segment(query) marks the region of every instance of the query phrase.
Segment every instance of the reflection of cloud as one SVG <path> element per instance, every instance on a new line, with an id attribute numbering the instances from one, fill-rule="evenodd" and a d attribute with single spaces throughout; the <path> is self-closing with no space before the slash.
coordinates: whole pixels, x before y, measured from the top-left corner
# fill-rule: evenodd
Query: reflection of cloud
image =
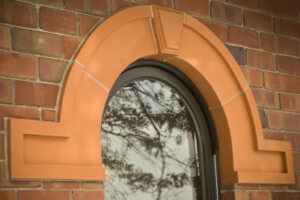
<path id="1" fill-rule="evenodd" d="M 194 191 L 192 184 L 192 176 L 196 173 L 194 168 L 190 165 L 195 162 L 194 131 L 194 127 L 186 107 L 179 95 L 170 87 L 164 83 L 156 80 L 144 79 L 129 83 L 116 92 L 110 101 L 103 116 L 102 129 L 102 153 L 103 163 L 107 169 L 107 179 L 105 187 L 106 199 L 193 199 Z"/>

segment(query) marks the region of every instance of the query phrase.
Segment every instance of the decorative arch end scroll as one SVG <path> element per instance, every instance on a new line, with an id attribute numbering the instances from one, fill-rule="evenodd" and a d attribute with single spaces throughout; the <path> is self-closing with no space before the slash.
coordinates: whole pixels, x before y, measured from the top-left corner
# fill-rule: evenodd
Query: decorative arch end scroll
<path id="1" fill-rule="evenodd" d="M 293 163 L 290 143 L 282 141 L 270 141 L 264 140 L 256 105 L 250 89 L 237 63 L 223 44 L 201 22 L 182 12 L 155 6 L 139 6 L 126 9 L 114 15 L 106 20 L 93 31 L 78 53 L 66 79 L 60 102 L 59 122 L 49 122 L 19 119 L 10 119 L 8 125 L 10 165 L 10 178 L 15 179 L 60 179 L 105 180 L 105 171 L 101 161 L 100 131 L 102 114 L 109 91 L 118 77 L 128 65 L 141 58 L 149 58 L 167 62 L 182 71 L 196 86 L 202 94 L 210 109 L 216 127 L 219 146 L 219 154 L 220 176 L 222 184 L 233 183 L 263 183 L 286 184 L 294 182 Z"/>

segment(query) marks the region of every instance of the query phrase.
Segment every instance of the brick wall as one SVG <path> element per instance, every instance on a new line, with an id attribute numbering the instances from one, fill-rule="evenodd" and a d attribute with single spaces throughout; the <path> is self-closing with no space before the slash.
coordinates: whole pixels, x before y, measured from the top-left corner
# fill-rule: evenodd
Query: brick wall
<path id="1" fill-rule="evenodd" d="M 88 32 L 96 24 L 121 9 L 131 6 L 150 3 L 175 8 L 186 12 L 197 18 L 216 34 L 224 43 L 236 59 L 251 87 L 256 100 L 260 115 L 265 138 L 273 140 L 288 140 L 292 142 L 296 184 L 292 185 L 274 185 L 246 184 L 222 185 L 222 199 L 227 200 L 231 199 L 244 200 L 273 200 L 300 199 L 300 25 L 299 21 L 300 1 L 294 0 L 166 0 L 22 0 L 16 1 L 8 0 L 0 0 L 0 199 L 11 200 L 43 199 L 80 200 L 87 199 L 91 200 L 103 198 L 103 182 L 69 181 L 7 181 L 7 157 L 5 149 L 5 142 L 7 138 L 5 131 L 5 117 L 11 117 L 35 119 L 53 121 L 58 107 L 57 102 L 59 89 L 62 85 L 62 78 L 67 68 L 68 63 L 80 42 L 85 40 Z"/>

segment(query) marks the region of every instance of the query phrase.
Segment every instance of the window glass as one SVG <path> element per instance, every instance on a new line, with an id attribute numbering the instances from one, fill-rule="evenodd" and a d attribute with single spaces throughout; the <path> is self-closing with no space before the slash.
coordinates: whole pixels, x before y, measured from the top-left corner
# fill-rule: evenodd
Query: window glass
<path id="1" fill-rule="evenodd" d="M 197 139 L 196 138 L 196 130 L 191 110 L 177 91 L 168 84 L 162 81 L 152 78 L 138 78 L 127 83 L 117 90 L 106 105 L 105 112 L 103 116 L 101 137 L 102 149 L 102 161 L 106 168 L 105 195 L 105 199 L 141 199 L 145 200 L 150 199 L 166 200 L 185 199 L 201 199 L 201 182 L 200 178 L 201 164 L 199 160 Z"/>

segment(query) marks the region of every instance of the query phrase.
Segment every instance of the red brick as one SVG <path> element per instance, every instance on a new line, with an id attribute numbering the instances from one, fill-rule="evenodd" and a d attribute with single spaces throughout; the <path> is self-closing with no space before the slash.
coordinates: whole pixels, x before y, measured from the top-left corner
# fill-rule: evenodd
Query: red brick
<path id="1" fill-rule="evenodd" d="M 114 11 L 127 7 L 131 5 L 134 5 L 132 4 L 134 3 L 120 0 L 111 0 L 111 10 Z"/>
<path id="2" fill-rule="evenodd" d="M 277 37 L 276 39 L 277 45 L 276 52 L 278 53 L 292 55 L 296 56 L 300 56 L 300 42 L 296 40 L 291 39 L 289 38 Z"/>
<path id="3" fill-rule="evenodd" d="M 39 70 L 40 76 L 40 80 L 52 82 L 57 83 L 61 82 L 63 75 L 67 66 L 67 62 L 65 61 L 50 59 L 44 58 L 40 58 L 40 65 Z"/>
<path id="4" fill-rule="evenodd" d="M 247 62 L 248 66 L 262 68 L 260 69 L 272 70 L 276 70 L 275 57 L 270 53 L 262 52 L 254 50 L 248 49 L 247 52 Z"/>
<path id="5" fill-rule="evenodd" d="M 233 187 L 233 189 L 240 190 L 255 190 L 256 189 L 256 185 L 254 184 L 234 184 Z"/>
<path id="6" fill-rule="evenodd" d="M 296 74 L 300 75 L 300 59 L 296 58 L 281 56 L 277 56 L 277 60 L 278 70 L 287 73 Z"/>
<path id="7" fill-rule="evenodd" d="M 0 103 L 12 103 L 12 95 L 13 89 L 12 84 L 12 80 L 6 79 L 0 79 Z"/>
<path id="8" fill-rule="evenodd" d="M 15 200 L 16 198 L 16 192 L 13 190 L 0 190 L 0 199 L 3 200 Z"/>
<path id="9" fill-rule="evenodd" d="M 103 189 L 102 191 L 77 191 L 75 190 L 72 192 L 73 198 L 71 199 L 76 200 L 104 200 L 104 193 Z"/>
<path id="10" fill-rule="evenodd" d="M 104 0 L 98 1 L 100 0 L 66 0 L 66 7 L 70 9 L 91 13 L 98 15 L 103 16 L 107 15 L 107 1 L 102 1 Z"/>
<path id="11" fill-rule="evenodd" d="M 268 122 L 267 115 L 265 111 L 266 110 L 259 110 L 261 109 L 258 110 L 261 123 L 261 127 L 263 128 L 267 128 Z"/>
<path id="12" fill-rule="evenodd" d="M 270 0 L 261 0 L 260 3 L 260 8 L 262 11 L 266 11 L 273 14 L 278 15 L 290 17 L 298 19 L 299 15 L 300 1 L 296 0 L 272 0 L 272 3 L 270 3 Z"/>
<path id="13" fill-rule="evenodd" d="M 283 140 L 283 134 L 282 132 L 270 131 L 264 131 L 263 134 L 264 134 L 264 138 L 266 139 L 279 140 Z M 265 189 L 269 190 L 271 186 L 270 186 L 266 188 L 262 187 L 258 188 L 260 189 Z"/>
<path id="14" fill-rule="evenodd" d="M 268 123 L 270 128 L 284 130 L 296 131 L 300 131 L 300 114 L 288 113 L 273 111 L 269 111 L 268 114 Z M 300 133 L 299 135 L 299 140 L 300 138 Z M 299 145 L 300 147 L 300 142 Z"/>
<path id="15" fill-rule="evenodd" d="M 275 44 L 275 36 L 270 34 L 262 33 L 260 33 L 261 48 L 264 50 L 269 51 L 275 52 L 276 47 Z"/>
<path id="16" fill-rule="evenodd" d="M 107 15 L 108 11 L 107 13 L 107 1 L 91 0 L 91 11 L 93 14 L 97 14 L 98 15 L 103 16 Z"/>
<path id="17" fill-rule="evenodd" d="M 188 0 L 190 1 L 182 0 L 176 0 L 175 3 L 175 8 L 192 14 L 203 16 L 209 16 L 209 0 Z"/>
<path id="18" fill-rule="evenodd" d="M 28 55 L 12 53 L 4 52 L 0 51 L 0 61 L 1 59 L 0 66 L 0 75 L 4 76 L 21 78 L 36 79 L 37 79 L 38 75 L 38 61 L 37 57 L 33 56 L 28 56 Z"/>
<path id="19" fill-rule="evenodd" d="M 78 189 L 80 186 L 80 182 L 69 182 L 55 181 L 51 182 L 53 181 L 46 181 L 43 183 L 44 189 Z"/>
<path id="20" fill-rule="evenodd" d="M 249 85 L 255 87 L 262 87 L 263 85 L 262 72 L 258 70 L 247 68 L 242 68 L 242 70 Z"/>
<path id="21" fill-rule="evenodd" d="M 235 191 L 235 199 L 238 200 L 249 200 L 249 192 L 247 191 Z"/>
<path id="22" fill-rule="evenodd" d="M 284 110 L 298 112 L 300 112 L 300 95 L 298 94 L 299 95 L 287 94 L 280 94 L 281 104 L 281 109 Z"/>
<path id="23" fill-rule="evenodd" d="M 234 200 L 235 199 L 234 196 L 234 192 L 231 191 L 227 192 L 228 191 L 221 193 L 221 199 L 224 200 Z"/>
<path id="24" fill-rule="evenodd" d="M 62 7 L 63 5 L 63 1 L 65 0 L 26 0 L 24 1 L 31 2 L 41 4 L 47 5 L 51 5 L 57 7 Z"/>
<path id="25" fill-rule="evenodd" d="M 79 33 L 81 36 L 85 35 L 91 28 L 93 25 L 97 23 L 100 19 L 101 18 L 85 15 L 79 15 L 79 20 L 80 24 Z"/>
<path id="26" fill-rule="evenodd" d="M 256 101 L 257 106 L 260 107 L 267 108 L 271 108 L 278 109 L 279 107 L 279 100 L 278 95 L 274 92 L 266 91 L 264 90 L 252 89 L 253 94 Z"/>
<path id="27" fill-rule="evenodd" d="M 285 140 L 290 141 L 292 145 L 293 150 L 298 150 L 299 152 L 300 148 L 300 134 L 290 133 L 285 133 Z"/>
<path id="28" fill-rule="evenodd" d="M 250 200 L 272 200 L 272 196 L 270 192 L 258 191 L 252 191 L 250 194 Z"/>
<path id="29" fill-rule="evenodd" d="M 5 157 L 5 149 L 4 151 L 5 144 L 4 143 L 5 139 L 4 134 L 0 134 L 0 159 L 4 159 Z"/>
<path id="30" fill-rule="evenodd" d="M 276 33 L 277 33 L 281 34 L 298 38 L 300 38 L 300 24 L 299 22 L 291 21 L 283 19 L 275 18 L 275 29 Z"/>
<path id="31" fill-rule="evenodd" d="M 293 153 L 293 160 L 294 166 L 294 170 L 300 171 L 300 153 Z"/>
<path id="32" fill-rule="evenodd" d="M 43 110 L 42 113 L 42 119 L 46 121 L 55 121 L 55 111 L 53 110 Z"/>
<path id="33" fill-rule="evenodd" d="M 62 36 L 47 33 L 32 31 L 22 29 L 14 28 L 12 38 L 13 38 L 12 42 L 12 46 L 13 50 L 26 52 L 29 53 L 38 54 L 56 57 L 61 57 L 62 55 Z"/>
<path id="34" fill-rule="evenodd" d="M 288 185 L 277 185 L 263 184 L 264 185 L 259 185 L 257 186 L 258 190 L 286 190 L 288 189 Z"/>
<path id="35" fill-rule="evenodd" d="M 300 198 L 300 192 L 277 192 L 273 193 L 273 200 L 299 200 Z"/>
<path id="36" fill-rule="evenodd" d="M 245 29 L 237 27 L 231 26 L 229 28 L 229 42 L 255 48 L 259 48 L 259 46 L 258 33 L 255 31 Z"/>
<path id="37" fill-rule="evenodd" d="M 104 183 L 102 182 L 82 182 L 81 184 L 81 188 L 86 189 L 104 189 Z"/>
<path id="38" fill-rule="evenodd" d="M 37 188 L 41 187 L 41 182 L 39 181 L 7 181 L 6 177 L 5 168 L 4 162 L 0 162 L 0 187 L 5 188 Z M 1 197 L 0 199 L 2 200 Z"/>
<path id="39" fill-rule="evenodd" d="M 41 28 L 47 30 L 52 31 L 69 34 L 76 35 L 77 31 L 77 19 L 75 14 L 73 13 L 63 11 L 59 10 L 51 9 L 43 7 L 40 10 L 40 24 L 39 24 Z"/>
<path id="40" fill-rule="evenodd" d="M 200 20 L 203 24 L 213 32 L 221 41 L 226 42 L 228 41 L 227 32 L 228 26 L 225 24 L 220 23 L 211 21 L 204 20 Z"/>
<path id="41" fill-rule="evenodd" d="M 37 23 L 37 19 L 36 6 L 24 3 L 12 1 L 10 0 L 1 0 L 0 3 L 0 22 L 4 22 L 7 23 L 12 24 L 29 27 L 36 27 Z"/>
<path id="42" fill-rule="evenodd" d="M 80 11 L 84 11 L 84 0 L 65 0 L 65 4 L 67 8 L 76 10 Z M 87 0 L 86 2 L 88 2 Z"/>
<path id="43" fill-rule="evenodd" d="M 245 48 L 236 46 L 232 46 L 227 44 L 225 45 L 235 59 L 239 65 L 246 65 L 246 57 Z"/>
<path id="44" fill-rule="evenodd" d="M 69 200 L 70 198 L 70 191 L 63 190 L 59 191 L 50 191 L 32 190 L 21 190 L 19 191 L 18 192 L 18 200 L 56 200 Z"/>
<path id="45" fill-rule="evenodd" d="M 245 26 L 247 27 L 254 28 L 259 30 L 268 31 L 273 31 L 273 27 L 272 20 L 271 16 L 263 14 L 260 13 L 247 10 L 244 11 Z"/>
<path id="46" fill-rule="evenodd" d="M 264 74 L 265 87 L 269 89 L 281 91 L 292 92 L 296 93 L 300 93 L 300 86 L 299 88 L 300 82 L 300 78 L 298 77 L 285 75 L 266 72 Z"/>
<path id="47" fill-rule="evenodd" d="M 211 6 L 212 18 L 215 19 L 216 19 L 230 23 L 240 25 L 242 24 L 242 12 L 240 8 L 235 7 L 226 5 L 219 2 L 212 2 Z"/>
<path id="48" fill-rule="evenodd" d="M 59 87 L 55 85 L 44 84 L 28 82 L 18 81 L 17 80 L 15 84 L 16 96 L 16 104 L 21 105 L 38 106 L 45 107 L 54 108 L 56 104 L 56 100 Z"/>
<path id="49" fill-rule="evenodd" d="M 11 38 L 10 33 L 10 27 L 2 25 L 0 25 L 0 48 L 6 49 L 10 49 Z"/>
<path id="50" fill-rule="evenodd" d="M 172 7 L 172 0 L 136 0 L 134 1 L 148 4 L 154 4 L 162 6 L 171 7 Z"/>
<path id="51" fill-rule="evenodd" d="M 78 46 L 81 41 L 81 39 L 79 38 L 64 36 L 64 58 L 68 58 L 67 59 L 72 57 L 73 53 L 74 53 Z"/>
<path id="52" fill-rule="evenodd" d="M 62 55 L 62 36 L 51 34 L 39 32 L 33 32 L 32 35 L 32 45 L 33 53 L 38 54 L 51 56 L 60 58 Z"/>
<path id="53" fill-rule="evenodd" d="M 255 0 L 228 0 L 228 3 L 230 3 L 244 7 L 249 8 L 255 8 L 253 9 L 257 8 L 257 1 Z"/>
<path id="54" fill-rule="evenodd" d="M 295 184 L 291 185 L 290 188 L 292 190 L 298 190 L 300 193 L 299 189 L 300 191 L 300 173 L 298 172 L 296 172 L 295 175 Z"/>

